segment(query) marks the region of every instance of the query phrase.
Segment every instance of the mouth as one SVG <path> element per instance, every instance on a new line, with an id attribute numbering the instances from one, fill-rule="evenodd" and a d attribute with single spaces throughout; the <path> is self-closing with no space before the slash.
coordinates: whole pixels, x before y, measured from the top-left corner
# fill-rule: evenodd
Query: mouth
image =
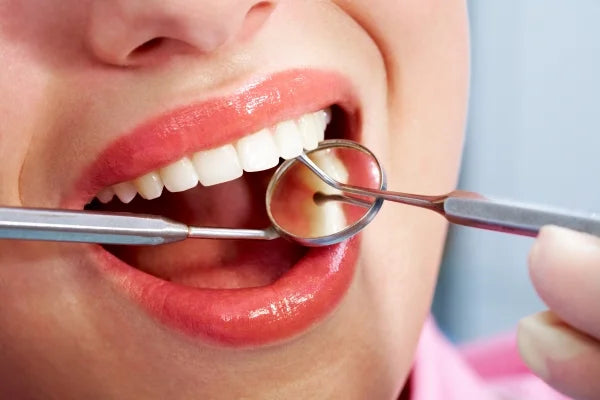
<path id="1" fill-rule="evenodd" d="M 230 96 L 210 100 L 175 110 L 141 125 L 109 146 L 83 175 L 69 205 L 87 203 L 85 209 L 161 215 L 186 224 L 198 226 L 260 229 L 270 225 L 264 205 L 266 187 L 273 172 L 281 160 L 297 157 L 302 151 L 314 149 L 324 138 L 359 139 L 359 113 L 349 83 L 337 74 L 320 71 L 297 70 L 280 73 L 245 86 Z M 215 344 L 240 347 L 267 345 L 297 336 L 331 313 L 343 297 L 350 285 L 358 256 L 359 240 L 355 238 L 334 246 L 310 249 L 283 239 L 267 241 L 204 240 L 194 239 L 157 247 L 113 246 L 92 246 L 100 268 L 137 304 L 152 317 L 171 328 Z"/>

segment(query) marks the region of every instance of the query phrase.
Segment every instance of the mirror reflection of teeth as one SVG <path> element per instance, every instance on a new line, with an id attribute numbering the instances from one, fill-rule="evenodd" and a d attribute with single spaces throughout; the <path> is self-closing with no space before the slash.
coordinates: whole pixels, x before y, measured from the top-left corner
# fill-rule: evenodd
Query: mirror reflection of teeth
<path id="1" fill-rule="evenodd" d="M 96 196 L 101 203 L 108 203 L 116 195 L 121 202 L 129 204 L 138 194 L 143 198 L 149 200 L 160 197 L 164 188 L 171 192 L 181 192 L 197 186 L 198 182 L 204 186 L 210 186 L 234 180 L 242 176 L 243 172 L 255 172 L 269 169 L 277 165 L 280 157 L 286 159 L 294 158 L 300 155 L 303 150 L 311 150 L 317 147 L 319 142 L 324 140 L 325 130 L 331 119 L 331 110 L 326 109 L 315 112 L 308 113 L 294 120 L 283 121 L 272 127 L 263 129 L 242 138 L 233 143 L 212 149 L 200 151 L 129 181 L 119 183 L 103 189 Z"/>
<path id="2" fill-rule="evenodd" d="M 317 206 L 311 198 L 304 206 L 310 222 L 310 235 L 314 237 L 327 236 L 338 232 L 344 229 L 347 225 L 347 219 L 341 202 L 325 202 Z M 349 175 L 348 170 L 340 159 L 330 150 L 325 150 L 313 153 L 309 156 L 313 162 L 323 170 L 327 175 L 341 183 L 348 183 Z M 303 178 L 308 186 L 315 192 L 321 192 L 325 194 L 341 194 L 341 192 L 325 183 L 313 173 L 306 168 Z"/>
<path id="3" fill-rule="evenodd" d="M 309 214 L 310 222 L 310 237 L 320 237 L 335 234 L 343 230 L 347 225 L 347 220 L 341 203 L 337 202 L 329 202 L 316 207 L 313 205 L 310 209 Z"/>

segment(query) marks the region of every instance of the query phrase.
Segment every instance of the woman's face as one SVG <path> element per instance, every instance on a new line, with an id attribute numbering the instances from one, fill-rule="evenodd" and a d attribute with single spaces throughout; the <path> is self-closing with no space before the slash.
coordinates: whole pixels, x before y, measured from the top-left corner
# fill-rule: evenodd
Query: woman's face
<path id="1" fill-rule="evenodd" d="M 464 124 L 468 71 L 467 19 L 464 0 L 340 1 L 170 0 L 0 0 L 0 85 L 2 117 L 0 124 L 0 205 L 81 209 L 95 197 L 110 196 L 110 187 L 125 201 L 138 190 L 135 201 L 124 205 L 117 199 L 99 209 L 158 213 L 184 222 L 218 226 L 261 227 L 265 174 L 241 171 L 268 169 L 277 159 L 277 152 L 293 151 L 298 140 L 310 141 L 324 133 L 324 113 L 310 114 L 334 105 L 328 136 L 355 138 L 378 155 L 388 174 L 388 188 L 436 195 L 454 188 Z M 404 385 L 421 325 L 428 312 L 445 233 L 445 223 L 435 214 L 388 203 L 358 240 L 310 251 L 280 240 L 270 243 L 196 240 L 157 248 L 105 249 L 95 245 L 0 240 L 0 393 L 3 398 L 245 398 L 394 398 Z M 199 180 L 204 184 L 186 191 Z"/>

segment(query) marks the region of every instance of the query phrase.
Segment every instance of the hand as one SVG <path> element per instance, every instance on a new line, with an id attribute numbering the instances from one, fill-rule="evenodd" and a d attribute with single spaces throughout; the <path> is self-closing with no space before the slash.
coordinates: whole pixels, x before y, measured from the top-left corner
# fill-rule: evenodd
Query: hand
<path id="1" fill-rule="evenodd" d="M 559 391 L 576 399 L 600 399 L 600 238 L 554 227 L 545 227 L 541 232 L 531 252 L 529 261 L 531 278 L 538 293 L 551 310 L 523 319 L 519 326 L 518 338 L 521 355 L 528 366 L 539 376 Z"/>

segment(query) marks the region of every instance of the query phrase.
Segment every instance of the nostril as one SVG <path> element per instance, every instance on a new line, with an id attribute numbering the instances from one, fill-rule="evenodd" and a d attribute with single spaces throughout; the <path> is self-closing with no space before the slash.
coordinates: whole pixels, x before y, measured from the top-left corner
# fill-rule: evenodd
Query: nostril
<path id="1" fill-rule="evenodd" d="M 186 43 L 177 39 L 166 37 L 154 37 L 135 48 L 127 55 L 126 64 L 133 67 L 135 66 L 150 65 L 162 62 L 175 55 L 188 53 L 193 50 L 193 47 Z"/>
<path id="2" fill-rule="evenodd" d="M 162 37 L 157 37 L 147 41 L 133 50 L 130 55 L 133 56 L 146 54 L 147 53 L 157 49 L 158 48 L 163 44 L 166 38 Z"/>
<path id="3" fill-rule="evenodd" d="M 251 8 L 248 11 L 245 17 L 244 25 L 243 26 L 238 35 L 242 38 L 247 38 L 252 36 L 265 22 L 273 11 L 274 7 L 273 3 L 269 1 L 263 1 L 256 4 Z"/>

